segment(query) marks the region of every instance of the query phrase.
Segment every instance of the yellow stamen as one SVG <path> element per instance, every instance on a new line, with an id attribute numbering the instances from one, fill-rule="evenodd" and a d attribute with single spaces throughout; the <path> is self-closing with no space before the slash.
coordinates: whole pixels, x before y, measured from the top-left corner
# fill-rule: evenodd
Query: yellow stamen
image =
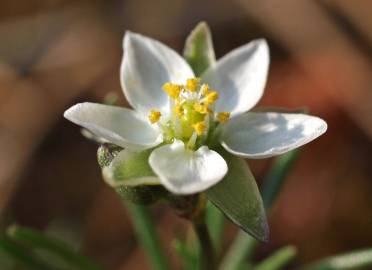
<path id="1" fill-rule="evenodd" d="M 182 105 L 180 104 L 176 104 L 174 107 L 173 111 L 176 115 L 181 116 L 184 114 L 184 109 Z"/>
<path id="2" fill-rule="evenodd" d="M 180 85 L 174 84 L 168 82 L 163 85 L 163 89 L 170 97 L 174 99 L 178 98 L 179 95 L 182 89 L 182 87 Z"/>
<path id="3" fill-rule="evenodd" d="M 209 92 L 209 85 L 207 84 L 203 84 L 201 87 L 201 91 L 202 95 L 206 96 Z"/>
<path id="4" fill-rule="evenodd" d="M 198 87 L 200 82 L 200 78 L 189 78 L 191 79 L 187 79 L 186 86 L 186 90 L 187 88 L 190 92 L 194 92 L 196 91 Z"/>
<path id="5" fill-rule="evenodd" d="M 199 136 L 203 134 L 206 128 L 205 122 L 204 121 L 200 121 L 202 122 L 199 122 L 193 125 L 194 130 L 196 131 L 197 135 L 199 135 Z"/>
<path id="6" fill-rule="evenodd" d="M 215 91 L 211 91 L 213 92 L 209 92 L 206 96 L 205 99 L 205 103 L 209 105 L 209 104 L 213 104 L 218 98 L 218 93 Z"/>
<path id="7" fill-rule="evenodd" d="M 201 113 L 201 114 L 205 114 L 209 112 L 210 111 L 207 105 L 199 103 L 195 103 L 193 107 L 195 111 Z"/>
<path id="8" fill-rule="evenodd" d="M 150 115 L 148 117 L 150 122 L 153 124 L 159 121 L 159 120 L 161 116 L 161 112 L 155 110 L 151 110 Z"/>
<path id="9" fill-rule="evenodd" d="M 217 114 L 217 118 L 220 123 L 225 123 L 229 120 L 230 116 L 230 112 L 221 112 Z"/>

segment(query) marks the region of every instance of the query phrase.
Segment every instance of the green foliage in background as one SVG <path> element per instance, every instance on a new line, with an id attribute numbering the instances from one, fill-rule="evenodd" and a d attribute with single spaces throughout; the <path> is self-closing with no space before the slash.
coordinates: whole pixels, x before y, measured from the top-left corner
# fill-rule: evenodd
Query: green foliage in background
<path id="1" fill-rule="evenodd" d="M 298 253 L 294 246 L 286 246 L 277 250 L 261 261 L 255 262 L 252 258 L 260 241 L 268 241 L 269 234 L 266 213 L 270 211 L 286 179 L 298 157 L 299 150 L 295 150 L 277 158 L 263 180 L 263 185 L 260 193 L 253 175 L 245 161 L 222 150 L 220 151 L 228 164 L 229 171 L 222 181 L 202 194 L 187 196 L 178 196 L 171 194 L 158 184 L 156 177 L 148 163 L 150 150 L 139 152 L 131 152 L 111 144 L 101 144 L 97 153 L 98 162 L 102 169 L 105 182 L 113 188 L 121 198 L 132 219 L 133 226 L 139 242 L 151 263 L 152 269 L 159 270 L 171 269 L 168 259 L 161 243 L 148 205 L 158 202 L 166 203 L 175 209 L 177 214 L 189 220 L 193 227 L 184 236 L 178 237 L 173 241 L 173 247 L 183 261 L 183 270 L 211 270 L 215 269 L 226 270 L 273 270 L 286 269 Z M 63 270 L 103 270 L 104 268 L 82 254 L 70 245 L 55 237 L 51 237 L 40 231 L 19 226 L 12 226 L 0 236 L 0 269 Z M 216 62 L 211 33 L 207 24 L 202 21 L 191 33 L 187 39 L 184 50 L 184 56 L 198 77 Z M 372 267 L 372 249 L 366 249 L 325 259 L 300 267 L 301 270 L 340 270 L 367 269 Z M 242 229 L 238 233 L 226 253 L 221 252 L 226 217 Z M 105 103 L 114 104 L 117 99 L 113 96 L 109 96 Z M 88 137 L 101 143 L 100 139 L 85 133 Z M 143 186 L 130 186 L 140 182 Z"/>

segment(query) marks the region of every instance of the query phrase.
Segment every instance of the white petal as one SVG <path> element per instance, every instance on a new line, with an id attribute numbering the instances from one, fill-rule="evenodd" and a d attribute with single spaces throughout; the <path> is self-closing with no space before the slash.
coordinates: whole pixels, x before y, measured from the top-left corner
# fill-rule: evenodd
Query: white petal
<path id="1" fill-rule="evenodd" d="M 269 64 L 269 49 L 265 40 L 259 39 L 249 43 L 232 51 L 219 60 L 215 66 L 208 69 L 203 76 L 203 80 L 209 83 L 211 88 L 216 90 L 220 96 L 216 104 L 216 111 L 225 111 L 230 112 L 234 115 L 240 114 L 249 110 L 259 101 L 263 94 L 266 82 Z"/>
<path id="2" fill-rule="evenodd" d="M 89 130 L 96 135 L 105 139 L 119 146 L 134 149 L 143 149 L 150 148 L 162 142 L 162 136 L 159 131 L 150 124 L 148 120 L 144 118 L 134 111 L 129 109 L 119 107 L 93 103 L 81 103 L 73 106 L 64 112 L 64 117 L 72 122 L 81 126 Z"/>
<path id="3" fill-rule="evenodd" d="M 200 147 L 196 152 L 184 148 L 184 142 L 176 141 L 172 144 L 169 144 L 158 148 L 153 151 L 149 158 L 149 163 L 153 170 L 159 177 L 162 184 L 170 191 L 177 194 L 191 194 L 200 192 L 207 189 L 218 182 L 224 177 L 228 170 L 226 162 L 217 152 L 210 150 L 205 146 Z"/>
<path id="4" fill-rule="evenodd" d="M 193 72 L 185 60 L 173 50 L 160 42 L 144 36 L 130 32 L 126 32 L 124 39 L 124 54 L 121 69 L 121 82 L 124 93 L 129 103 L 137 110 L 147 115 L 150 110 L 155 108 L 162 111 L 168 111 L 168 97 L 162 89 L 162 85 L 167 82 L 180 83 L 185 83 L 186 79 L 194 76 Z"/>
<path id="5" fill-rule="evenodd" d="M 303 114 L 279 113 L 270 112 L 266 113 L 258 113 L 250 112 L 231 119 L 226 125 L 222 137 L 222 144 L 226 150 L 233 154 L 243 157 L 252 158 L 264 158 L 282 154 L 293 149 L 301 146 L 313 140 L 325 132 L 327 128 L 326 122 L 320 118 Z"/>

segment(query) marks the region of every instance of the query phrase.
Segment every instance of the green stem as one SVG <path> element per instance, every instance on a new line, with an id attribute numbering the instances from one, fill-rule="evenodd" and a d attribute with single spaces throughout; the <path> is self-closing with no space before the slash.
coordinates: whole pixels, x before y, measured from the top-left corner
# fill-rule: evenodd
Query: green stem
<path id="1" fill-rule="evenodd" d="M 166 270 L 170 269 L 168 264 L 165 258 L 155 227 L 150 214 L 147 207 L 140 205 L 129 203 L 129 202 L 125 204 L 131 216 L 135 231 L 140 242 L 151 262 L 154 270 Z"/>
<path id="2" fill-rule="evenodd" d="M 267 212 L 269 212 L 286 178 L 298 157 L 300 150 L 296 149 L 276 158 L 275 162 L 266 176 L 263 182 L 262 195 L 263 201 Z M 239 232 L 229 250 L 223 260 L 221 270 L 232 270 L 239 269 L 240 266 L 244 261 L 252 256 L 258 243 L 255 239 L 243 232 Z"/>
<path id="3" fill-rule="evenodd" d="M 371 247 L 366 249 L 353 251 L 345 254 L 341 254 L 323 259 L 319 261 L 314 262 L 299 268 L 301 270 L 351 270 L 372 269 L 372 251 Z"/>
<path id="4" fill-rule="evenodd" d="M 239 231 L 234 241 L 230 247 L 223 261 L 222 261 L 220 269 L 223 270 L 232 270 L 239 269 L 241 265 L 247 257 L 247 254 L 252 254 L 258 243 L 255 239 L 243 231 Z"/>
<path id="5" fill-rule="evenodd" d="M 65 262 L 69 264 L 73 267 L 84 270 L 102 270 L 103 268 L 98 266 L 85 257 L 71 250 L 72 249 L 68 245 L 56 238 L 47 237 L 42 233 L 36 230 L 15 225 L 9 228 L 7 232 L 9 237 L 21 243 L 29 246 L 32 248 L 44 249 L 61 257 Z"/>
<path id="6" fill-rule="evenodd" d="M 0 238 L 0 248 L 4 251 L 16 261 L 16 262 L 25 267 L 24 269 L 37 270 L 51 270 L 50 266 L 47 265 L 34 256 L 28 251 L 18 245 L 12 241 L 8 237 L 1 235 Z"/>
<path id="7" fill-rule="evenodd" d="M 289 262 L 293 260 L 297 254 L 297 251 L 295 247 L 291 246 L 287 246 L 280 249 L 273 254 L 269 257 L 264 260 L 254 267 L 254 270 L 277 270 L 281 269 L 286 266 Z"/>
<path id="8" fill-rule="evenodd" d="M 197 269 L 197 256 L 189 250 L 185 243 L 178 239 L 175 239 L 173 243 L 173 246 L 174 248 L 181 257 L 183 260 L 183 269 L 186 270 L 193 270 Z M 195 249 L 196 248 L 192 249 L 195 250 Z"/>
<path id="9" fill-rule="evenodd" d="M 209 270 L 216 269 L 216 261 L 212 240 L 208 231 L 208 229 L 205 223 L 203 222 L 193 222 L 194 229 L 199 241 L 200 247 L 201 257 L 202 269 L 205 270 Z"/>
<path id="10" fill-rule="evenodd" d="M 225 219 L 224 216 L 220 210 L 211 203 L 209 202 L 207 203 L 206 212 L 206 220 L 208 227 L 209 232 L 212 240 L 215 251 L 218 255 L 221 249 L 222 236 L 225 223 Z"/>

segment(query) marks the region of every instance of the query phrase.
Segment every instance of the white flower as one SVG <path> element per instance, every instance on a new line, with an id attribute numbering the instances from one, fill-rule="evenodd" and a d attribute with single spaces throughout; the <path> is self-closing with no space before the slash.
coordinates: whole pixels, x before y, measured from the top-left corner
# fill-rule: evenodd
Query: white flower
<path id="1" fill-rule="evenodd" d="M 136 151 L 153 148 L 149 158 L 149 163 L 161 183 L 170 191 L 177 194 L 190 194 L 200 192 L 219 182 L 228 171 L 227 164 L 220 154 L 210 148 L 216 148 L 219 142 L 229 153 L 246 158 L 265 158 L 281 154 L 308 143 L 326 131 L 327 125 L 322 119 L 302 114 L 267 112 L 248 112 L 260 100 L 265 87 L 269 63 L 269 50 L 265 40 L 256 40 L 232 51 L 222 58 L 199 78 L 195 78 L 192 70 L 186 61 L 177 53 L 162 43 L 141 35 L 127 32 L 124 38 L 124 54 L 121 69 L 121 83 L 125 96 L 134 110 L 92 103 L 77 104 L 66 111 L 64 116 L 71 121 L 87 129 L 110 142 L 127 149 L 126 151 Z"/>

